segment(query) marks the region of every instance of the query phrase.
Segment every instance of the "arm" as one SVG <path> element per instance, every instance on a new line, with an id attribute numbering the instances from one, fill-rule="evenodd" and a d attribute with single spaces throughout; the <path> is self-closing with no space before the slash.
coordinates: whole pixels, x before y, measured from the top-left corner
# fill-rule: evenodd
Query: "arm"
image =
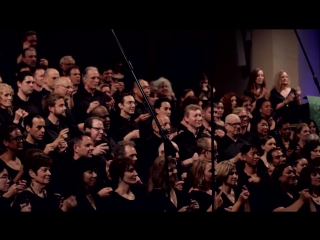
<path id="1" fill-rule="evenodd" d="M 276 105 L 276 110 L 277 110 L 287 105 L 289 102 L 286 98 L 284 101 Z"/>
<path id="2" fill-rule="evenodd" d="M 285 208 L 286 207 L 279 207 L 273 210 L 273 212 L 297 212 L 304 204 L 303 200 L 301 199 L 299 199 L 296 201 L 291 205 Z"/>

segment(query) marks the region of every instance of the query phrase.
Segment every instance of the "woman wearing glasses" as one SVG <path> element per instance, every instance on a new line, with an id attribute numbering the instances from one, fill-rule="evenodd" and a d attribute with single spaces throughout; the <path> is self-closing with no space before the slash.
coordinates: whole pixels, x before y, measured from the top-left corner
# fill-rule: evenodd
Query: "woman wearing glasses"
<path id="1" fill-rule="evenodd" d="M 18 126 L 16 125 L 10 125 L 2 130 L 1 139 L 1 151 L 0 160 L 4 162 L 7 166 L 8 174 L 9 172 L 9 177 L 13 180 L 12 183 L 18 183 L 21 178 L 23 174 L 23 167 L 20 160 L 17 156 L 19 152 L 23 149 L 23 136 Z"/>
<path id="2" fill-rule="evenodd" d="M 14 199 L 13 197 L 17 194 L 21 192 L 22 192 L 26 185 L 25 181 L 18 182 L 20 183 L 18 184 L 14 184 L 10 186 L 10 182 L 11 180 L 9 176 L 8 169 L 7 165 L 4 162 L 0 161 L 0 212 L 11 212 L 11 206 L 12 202 Z"/>

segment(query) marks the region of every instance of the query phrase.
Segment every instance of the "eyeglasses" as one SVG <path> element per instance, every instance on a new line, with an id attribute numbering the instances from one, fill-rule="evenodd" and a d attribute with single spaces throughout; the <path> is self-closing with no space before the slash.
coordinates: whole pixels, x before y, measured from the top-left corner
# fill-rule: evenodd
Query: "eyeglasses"
<path id="1" fill-rule="evenodd" d="M 241 119 L 248 118 L 248 116 L 247 115 L 243 115 L 238 117 Z"/>
<path id="2" fill-rule="evenodd" d="M 103 133 L 104 129 L 104 128 L 91 127 L 91 129 L 93 129 L 99 132 L 100 131 L 102 131 Z"/>
<path id="3" fill-rule="evenodd" d="M 74 89 L 72 88 L 74 87 L 70 86 L 58 85 L 61 86 L 67 89 Z"/>
<path id="4" fill-rule="evenodd" d="M 226 123 L 229 125 L 233 127 L 241 126 L 241 123 Z"/>
<path id="5" fill-rule="evenodd" d="M 24 141 L 24 137 L 22 136 L 17 136 L 17 137 L 10 139 L 7 140 L 11 141 L 13 140 L 19 142 Z"/>
<path id="6" fill-rule="evenodd" d="M 8 176 L 1 176 L 0 179 L 6 180 L 10 182 L 11 180 L 12 179 Z"/>
<path id="7" fill-rule="evenodd" d="M 172 168 L 169 168 L 168 170 L 169 172 L 173 172 L 178 169 L 175 167 Z"/>

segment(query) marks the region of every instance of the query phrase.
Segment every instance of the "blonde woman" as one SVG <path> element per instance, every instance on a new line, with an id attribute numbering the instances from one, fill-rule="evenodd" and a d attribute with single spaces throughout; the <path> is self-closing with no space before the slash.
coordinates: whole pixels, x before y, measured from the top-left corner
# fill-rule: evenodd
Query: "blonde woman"
<path id="1" fill-rule="evenodd" d="M 23 110 L 22 109 L 18 109 L 15 113 L 16 114 L 13 113 L 12 104 L 12 99 L 14 92 L 11 86 L 7 84 L 3 83 L 0 83 L 0 126 L 7 125 L 15 124 L 19 124 L 20 120 L 24 117 L 25 117 L 27 113 Z"/>
<path id="2" fill-rule="evenodd" d="M 211 191 L 212 183 L 212 164 L 210 160 L 205 159 L 201 159 L 201 160 L 196 161 L 192 166 L 190 170 L 189 175 L 190 182 L 192 189 L 189 194 L 190 199 L 192 199 L 196 200 L 199 204 L 199 211 L 202 212 L 208 212 L 212 211 L 212 189 Z"/>
<path id="3" fill-rule="evenodd" d="M 301 98 L 301 90 L 299 87 L 293 88 L 290 85 L 290 80 L 289 76 L 287 72 L 282 70 L 275 75 L 274 82 L 274 87 L 270 93 L 270 101 L 275 112 L 275 119 L 281 118 L 279 117 L 290 119 L 291 123 L 295 123 L 299 122 L 299 114 L 297 110 L 297 106 L 302 105 Z"/>
<path id="4" fill-rule="evenodd" d="M 236 165 L 228 161 L 222 161 L 217 165 L 216 170 L 216 181 L 219 187 L 217 193 L 217 194 L 221 199 L 221 203 L 219 207 L 214 211 L 223 212 L 234 212 L 243 211 L 250 212 L 249 199 L 250 194 L 247 189 L 241 190 L 237 188 L 238 174 L 236 169 Z"/>

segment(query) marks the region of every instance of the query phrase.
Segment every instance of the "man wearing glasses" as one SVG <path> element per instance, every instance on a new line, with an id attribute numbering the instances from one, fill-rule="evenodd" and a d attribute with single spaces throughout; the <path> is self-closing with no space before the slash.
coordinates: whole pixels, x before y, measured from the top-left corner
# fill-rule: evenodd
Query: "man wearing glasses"
<path id="1" fill-rule="evenodd" d="M 235 114 L 229 114 L 225 119 L 225 121 L 226 135 L 221 138 L 217 138 L 216 140 L 219 147 L 218 150 L 218 162 L 225 160 L 231 159 L 233 158 L 239 153 L 242 146 L 247 143 L 247 142 L 239 137 L 240 136 L 241 122 L 240 117 Z"/>

